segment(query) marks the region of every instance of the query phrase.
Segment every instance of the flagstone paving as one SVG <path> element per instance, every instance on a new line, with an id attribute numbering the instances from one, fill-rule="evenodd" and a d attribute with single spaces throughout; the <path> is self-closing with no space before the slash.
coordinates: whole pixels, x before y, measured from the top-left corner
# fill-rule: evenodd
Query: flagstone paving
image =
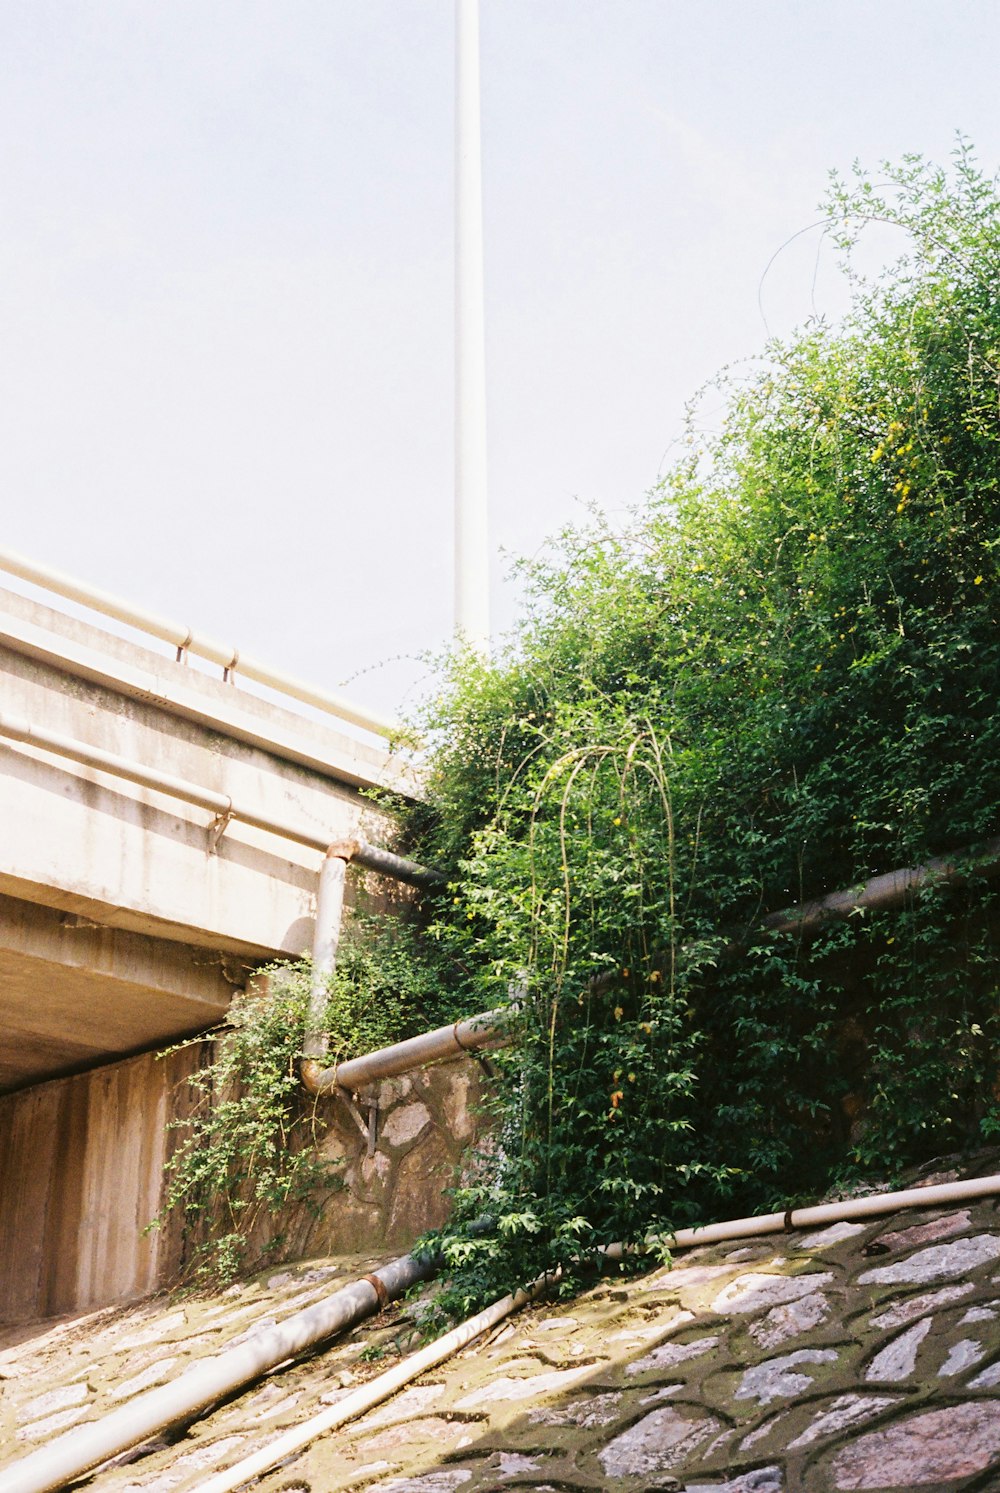
<path id="1" fill-rule="evenodd" d="M 550 1493 L 619 1488 L 624 1493 L 817 1493 L 1000 1490 L 1000 1205 L 995 1198 L 958 1207 L 917 1209 L 811 1232 L 698 1249 L 635 1280 L 604 1279 L 570 1303 L 540 1302 L 355 1423 L 323 1438 L 256 1484 L 265 1493 L 460 1493 L 521 1488 Z M 162 1300 L 51 1327 L 0 1352 L 1 1465 L 244 1337 L 259 1319 L 277 1319 L 371 1268 L 371 1260 L 309 1262 L 212 1297 Z M 105 1493 L 185 1493 L 382 1370 L 414 1334 L 413 1304 L 396 1308 L 312 1359 L 281 1369 L 205 1418 L 97 1472 L 88 1485 Z M 994 1155 L 975 1170 L 1000 1171 Z"/>

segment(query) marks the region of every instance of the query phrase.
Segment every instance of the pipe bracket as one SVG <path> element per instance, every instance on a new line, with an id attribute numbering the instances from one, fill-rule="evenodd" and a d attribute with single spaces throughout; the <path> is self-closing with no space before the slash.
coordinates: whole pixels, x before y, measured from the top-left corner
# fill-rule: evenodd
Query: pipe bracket
<path id="1" fill-rule="evenodd" d="M 233 819 L 234 813 L 231 803 L 229 808 L 216 814 L 208 829 L 208 854 L 213 856 L 217 853 L 221 840 Z"/>
<path id="2" fill-rule="evenodd" d="M 364 1116 L 355 1096 L 347 1090 L 342 1089 L 341 1091 L 351 1115 L 367 1143 L 367 1154 L 370 1158 L 375 1154 L 377 1138 L 378 1107 L 377 1100 L 371 1098 L 367 1103 L 367 1120 Z"/>

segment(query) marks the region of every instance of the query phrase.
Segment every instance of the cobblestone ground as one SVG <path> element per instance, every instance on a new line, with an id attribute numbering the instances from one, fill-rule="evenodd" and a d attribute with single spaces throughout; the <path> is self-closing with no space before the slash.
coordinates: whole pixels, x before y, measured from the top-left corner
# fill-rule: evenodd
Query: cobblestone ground
<path id="1" fill-rule="evenodd" d="M 257 1485 L 263 1492 L 482 1493 L 486 1490 L 681 1489 L 691 1493 L 839 1493 L 843 1490 L 1000 1490 L 1000 1212 L 992 1200 L 962 1207 L 909 1210 L 888 1218 L 685 1252 L 672 1265 L 627 1282 L 604 1281 L 569 1304 L 538 1304 L 354 1424 L 326 1436 Z M 191 1360 L 230 1345 L 262 1318 L 268 1323 L 371 1268 L 372 1261 L 313 1261 L 212 1298 L 156 1302 L 55 1327 L 0 1352 L 6 1461 L 177 1373 Z M 380 1371 L 392 1359 L 379 1356 L 413 1329 L 405 1307 L 304 1363 L 281 1370 L 175 1438 L 98 1472 L 88 1486 L 111 1493 L 183 1493 Z"/>

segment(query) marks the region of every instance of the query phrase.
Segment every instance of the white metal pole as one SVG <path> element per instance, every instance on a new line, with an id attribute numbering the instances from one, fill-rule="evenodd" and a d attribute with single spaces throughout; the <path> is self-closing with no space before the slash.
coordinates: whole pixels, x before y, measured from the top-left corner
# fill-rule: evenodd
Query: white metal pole
<path id="1" fill-rule="evenodd" d="M 457 637 L 483 653 L 489 645 L 489 549 L 487 496 L 486 412 L 479 55 L 479 0 L 456 0 L 455 223 L 455 380 L 455 625 Z"/>

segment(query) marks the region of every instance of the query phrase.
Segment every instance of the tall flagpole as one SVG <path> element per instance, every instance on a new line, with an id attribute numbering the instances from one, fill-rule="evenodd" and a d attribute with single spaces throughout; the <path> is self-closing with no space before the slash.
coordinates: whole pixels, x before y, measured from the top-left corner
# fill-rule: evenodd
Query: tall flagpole
<path id="1" fill-rule="evenodd" d="M 489 646 L 489 552 L 487 492 L 485 357 L 478 0 L 456 0 L 455 219 L 455 628 L 458 638 L 484 654 Z"/>

